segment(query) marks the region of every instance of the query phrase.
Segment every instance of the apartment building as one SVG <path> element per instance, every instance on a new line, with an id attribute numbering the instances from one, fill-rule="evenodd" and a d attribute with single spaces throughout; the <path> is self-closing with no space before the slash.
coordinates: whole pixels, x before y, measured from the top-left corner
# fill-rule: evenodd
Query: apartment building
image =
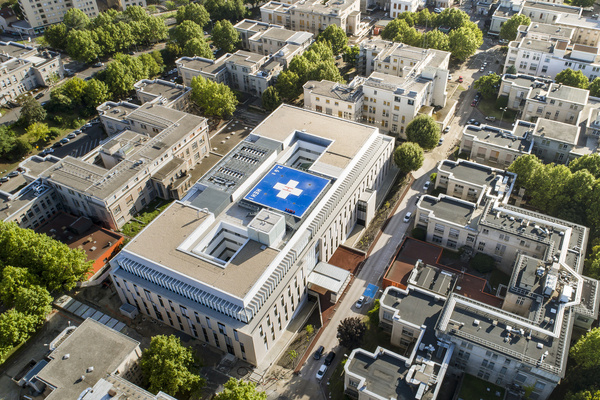
<path id="1" fill-rule="evenodd" d="M 322 276 L 329 267 L 328 261 L 338 247 L 350 234 L 356 223 L 368 223 L 374 212 L 374 198 L 392 169 L 393 139 L 378 133 L 378 129 L 283 104 L 260 124 L 222 160 L 203 176 L 184 198 L 170 206 L 126 246 L 111 262 L 111 276 L 121 300 L 137 308 L 140 312 L 257 366 L 267 366 L 279 355 L 282 333 L 306 302 L 312 273 L 318 264 Z"/>
<path id="2" fill-rule="evenodd" d="M 551 83 L 545 90 L 543 86 L 530 91 L 525 99 L 525 103 L 522 112 L 522 119 L 528 121 L 534 121 L 538 118 L 543 118 L 574 125 L 578 125 L 581 121 L 582 113 L 588 103 L 589 91 L 556 83 Z"/>
<path id="3" fill-rule="evenodd" d="M 188 105 L 191 92 L 191 87 L 174 83 L 159 79 L 150 80 L 144 79 L 133 85 L 136 91 L 136 96 L 141 103 L 152 102 L 160 98 L 163 106 L 184 112 Z"/>
<path id="4" fill-rule="evenodd" d="M 286 29 L 282 26 L 245 19 L 239 22 L 234 26 L 239 33 L 242 41 L 242 49 L 267 56 L 272 56 L 286 68 L 294 56 L 302 54 L 314 41 L 314 34 L 307 32 L 298 32 Z"/>
<path id="5" fill-rule="evenodd" d="M 292 4 L 288 4 L 284 2 L 270 1 L 261 7 L 261 21 L 281 25 L 294 31 L 305 31 L 310 32 L 316 35 L 323 31 L 330 25 L 336 25 L 343 29 L 348 35 L 357 35 L 361 30 L 361 22 L 360 0 L 301 0 Z"/>
<path id="6" fill-rule="evenodd" d="M 530 18 L 533 23 L 555 24 L 560 20 L 566 18 L 571 21 L 576 18 L 581 18 L 582 8 L 566 5 L 561 3 L 557 3 L 542 1 L 502 0 L 501 0 L 497 8 L 493 13 L 490 27 L 489 34 L 494 35 L 498 35 L 502 24 L 507 21 L 514 15 L 522 14 Z M 570 27 L 567 23 L 564 27 Z"/>
<path id="7" fill-rule="evenodd" d="M 96 0 L 58 0 L 55 2 L 45 2 L 41 0 L 19 0 L 19 4 L 24 17 L 35 33 L 42 33 L 46 26 L 62 22 L 67 11 L 73 8 L 79 9 L 90 18 L 96 17 L 100 12 L 105 11 L 110 6 L 123 10 L 132 5 L 138 5 L 146 8 L 146 0 L 118 0 L 113 4 L 100 3 Z"/>
<path id="8" fill-rule="evenodd" d="M 228 53 L 216 60 L 211 60 L 200 57 L 183 57 L 175 61 L 184 86 L 190 86 L 193 78 L 197 76 L 202 76 L 206 79 L 225 84 L 237 90 L 259 96 L 270 86 L 274 84 L 276 78 L 283 69 L 287 62 L 284 56 L 280 58 L 285 62 L 279 62 L 279 56 L 266 55 L 242 50 L 239 50 L 232 54 Z"/>
<path id="9" fill-rule="evenodd" d="M 20 95 L 40 86 L 48 86 L 53 82 L 60 80 L 64 77 L 64 71 L 61 59 L 60 54 L 45 50 L 41 52 L 36 48 L 12 42 L 0 42 L 0 104 L 5 104 L 9 101 L 13 100 Z"/>
<path id="10" fill-rule="evenodd" d="M 568 68 L 576 71 L 580 71 L 591 80 L 600 76 L 600 61 L 597 47 L 575 43 L 572 39 L 574 30 L 560 26 L 537 23 L 532 23 L 527 27 L 521 27 L 517 40 L 509 43 L 509 49 L 504 66 L 505 70 L 513 66 L 517 73 L 553 78 L 560 72 Z"/>
<path id="11" fill-rule="evenodd" d="M 400 13 L 405 12 L 416 12 L 425 6 L 425 2 L 421 0 L 390 0 L 389 4 L 390 18 L 396 18 Z"/>
<path id="12" fill-rule="evenodd" d="M 142 354 L 138 341 L 91 318 L 87 318 L 78 326 L 73 325 L 66 328 L 50 343 L 45 345 L 49 347 L 50 352 L 47 358 L 40 359 L 18 382 L 20 386 L 27 386 L 38 392 L 44 392 L 44 399 L 53 400 L 73 399 L 92 400 L 133 396 L 141 400 L 177 400 L 162 392 L 154 395 L 136 385 L 141 379 L 139 360 Z"/>
<path id="13" fill-rule="evenodd" d="M 547 79 L 531 75 L 521 74 L 504 74 L 502 77 L 498 96 L 505 96 L 508 98 L 507 105 L 508 108 L 514 110 L 521 110 L 525 105 L 525 100 L 530 97 L 530 93 L 535 89 L 543 89 L 547 90 L 553 81 L 551 79 Z"/>
<path id="14" fill-rule="evenodd" d="M 364 79 L 358 79 L 354 78 L 349 84 L 342 84 L 325 80 L 320 81 L 309 81 L 303 85 L 304 93 L 304 108 L 310 110 L 335 116 L 353 121 L 362 121 L 363 88 L 362 83 Z"/>

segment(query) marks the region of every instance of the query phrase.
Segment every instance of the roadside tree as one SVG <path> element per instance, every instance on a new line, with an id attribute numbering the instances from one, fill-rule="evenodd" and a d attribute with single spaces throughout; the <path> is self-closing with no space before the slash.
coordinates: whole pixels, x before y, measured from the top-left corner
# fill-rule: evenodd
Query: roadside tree
<path id="1" fill-rule="evenodd" d="M 349 351 L 350 351 L 360 346 L 363 337 L 367 329 L 366 325 L 361 320 L 359 317 L 348 317 L 340 322 L 337 329 L 337 337 L 341 346 L 345 347 Z"/>
<path id="2" fill-rule="evenodd" d="M 417 143 L 423 150 L 430 150 L 436 147 L 440 138 L 440 127 L 431 116 L 425 115 L 419 115 L 408 124 L 406 128 L 406 134 L 408 141 Z"/>
<path id="3" fill-rule="evenodd" d="M 394 162 L 397 167 L 404 173 L 408 173 L 412 171 L 418 170 L 423 164 L 424 160 L 424 154 L 423 150 L 417 143 L 409 142 L 405 142 L 397 147 L 394 152 Z"/>

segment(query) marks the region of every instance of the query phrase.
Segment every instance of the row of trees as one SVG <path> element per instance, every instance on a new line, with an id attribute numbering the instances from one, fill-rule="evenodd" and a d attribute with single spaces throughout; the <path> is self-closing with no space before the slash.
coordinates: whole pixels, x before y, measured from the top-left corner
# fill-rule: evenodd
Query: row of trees
<path id="1" fill-rule="evenodd" d="M 427 9 L 417 12 L 406 12 L 402 13 L 385 27 L 381 34 L 382 39 L 390 40 L 424 48 L 431 48 L 451 52 L 453 57 L 459 61 L 463 61 L 473 54 L 483 43 L 483 35 L 481 31 L 466 13 L 456 8 L 449 8 L 438 14 L 431 14 Z M 436 28 L 428 31 L 424 34 L 417 30 L 415 26 L 425 29 Z M 446 34 L 439 30 L 440 27 L 450 28 L 450 32 Z"/>
<path id="2" fill-rule="evenodd" d="M 111 10 L 101 13 L 95 18 L 90 20 L 85 13 L 76 8 L 70 9 L 65 15 L 62 23 L 52 25 L 46 29 L 44 36 L 49 45 L 54 48 L 65 51 L 74 59 L 84 62 L 90 62 L 96 60 L 100 57 L 112 55 L 116 52 L 123 52 L 137 45 L 148 44 L 163 40 L 167 37 L 167 28 L 162 18 L 149 16 L 141 6 L 131 6 L 122 12 Z"/>
<path id="3" fill-rule="evenodd" d="M 0 300 L 5 311 L 0 316 L 0 359 L 4 359 L 13 347 L 27 340 L 44 321 L 51 308 L 52 297 L 49 292 L 68 290 L 72 289 L 76 283 L 86 277 L 91 265 L 83 251 L 70 249 L 68 246 L 45 235 L 36 233 L 32 230 L 20 228 L 15 222 L 0 222 L 0 275 Z"/>
<path id="4" fill-rule="evenodd" d="M 279 74 L 276 85 L 265 90 L 262 98 L 264 107 L 269 110 L 276 108 L 283 100 L 292 100 L 298 96 L 302 91 L 303 85 L 309 80 L 327 80 L 335 82 L 344 82 L 339 70 L 336 65 L 333 51 L 330 43 L 326 40 L 314 42 L 302 55 L 294 57 L 290 63 L 288 69 Z"/>
<path id="5" fill-rule="evenodd" d="M 565 398 L 567 400 L 600 400 L 600 386 L 598 382 L 598 378 L 600 371 L 600 328 L 594 328 L 579 340 L 570 350 L 569 367 L 567 371 L 566 383 L 570 389 Z"/>
<path id="6" fill-rule="evenodd" d="M 406 130 L 407 141 L 396 148 L 394 155 L 394 162 L 403 173 L 408 173 L 419 169 L 423 165 L 424 159 L 424 150 L 430 150 L 434 148 L 438 145 L 441 136 L 440 127 L 431 116 L 423 115 L 419 115 L 408 124 Z"/>
<path id="7" fill-rule="evenodd" d="M 157 393 L 161 391 L 172 396 L 188 398 L 200 398 L 202 389 L 206 386 L 206 380 L 198 374 L 200 363 L 191 349 L 182 345 L 180 339 L 173 335 L 159 335 L 152 337 L 149 348 L 144 350 L 140 361 L 140 365 L 146 386 L 150 392 Z M 214 400 L 266 400 L 266 393 L 257 391 L 253 383 L 232 378 L 225 383 L 223 391 L 215 395 Z"/>

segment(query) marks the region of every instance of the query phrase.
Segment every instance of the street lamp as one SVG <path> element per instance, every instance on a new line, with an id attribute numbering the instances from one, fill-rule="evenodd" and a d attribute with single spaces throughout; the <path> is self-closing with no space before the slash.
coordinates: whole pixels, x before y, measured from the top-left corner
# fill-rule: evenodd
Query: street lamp
<path id="1" fill-rule="evenodd" d="M 502 122 L 504 114 L 504 113 L 507 109 L 507 107 L 504 107 L 499 109 L 502 110 L 502 114 L 500 122 Z"/>

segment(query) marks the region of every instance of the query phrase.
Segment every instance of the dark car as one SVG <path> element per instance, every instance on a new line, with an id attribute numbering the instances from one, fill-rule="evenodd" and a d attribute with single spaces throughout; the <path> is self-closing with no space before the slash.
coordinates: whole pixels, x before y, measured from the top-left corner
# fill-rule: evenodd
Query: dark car
<path id="1" fill-rule="evenodd" d="M 55 143 L 54 143 L 52 147 L 55 148 L 62 147 L 63 144 L 61 142 L 57 142 Z"/>
<path id="2" fill-rule="evenodd" d="M 327 366 L 331 365 L 331 364 L 334 359 L 336 355 L 336 353 L 332 351 L 330 351 L 326 357 L 324 363 Z"/>
<path id="3" fill-rule="evenodd" d="M 324 351 L 324 346 L 319 346 L 319 347 L 315 352 L 313 357 L 315 360 L 319 360 L 322 356 Z"/>

